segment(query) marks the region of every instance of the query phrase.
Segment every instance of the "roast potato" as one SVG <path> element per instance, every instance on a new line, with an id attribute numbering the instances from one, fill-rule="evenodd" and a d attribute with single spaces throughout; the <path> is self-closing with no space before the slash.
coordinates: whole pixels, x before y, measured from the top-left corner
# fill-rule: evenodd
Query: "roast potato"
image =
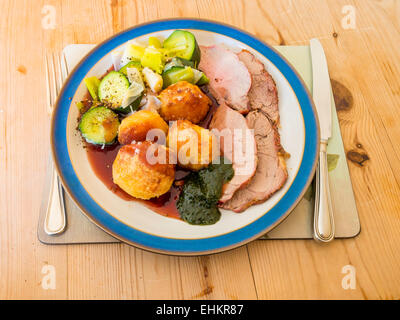
<path id="1" fill-rule="evenodd" d="M 116 158 L 113 163 L 112 168 L 112 174 L 114 183 L 118 185 L 122 189 L 133 197 L 145 200 L 160 196 L 165 193 L 168 192 L 174 180 L 175 172 L 175 165 L 169 161 L 168 155 L 169 151 L 167 147 L 149 141 L 145 141 L 123 146 L 119 151 Z M 151 156 L 165 155 L 162 161 L 157 161 L 156 157 Z"/>
<path id="2" fill-rule="evenodd" d="M 166 135 L 168 131 L 168 124 L 162 119 L 158 113 L 153 111 L 147 110 L 141 110 L 123 119 L 119 127 L 118 140 L 121 144 L 129 144 L 133 142 L 142 141 L 146 140 L 146 137 L 149 130 L 154 129 L 159 129 Z"/>
<path id="3" fill-rule="evenodd" d="M 217 157 L 219 156 L 219 150 L 218 141 L 215 135 L 210 131 L 194 124 L 186 120 L 179 120 L 174 122 L 169 129 L 167 141 L 169 148 L 173 151 L 177 158 L 178 163 L 181 167 L 196 171 L 206 167 Z"/>
<path id="4" fill-rule="evenodd" d="M 160 93 L 159 97 L 161 104 L 160 114 L 166 121 L 179 120 L 188 120 L 196 124 L 203 120 L 207 113 L 212 103 L 208 96 L 201 91 L 198 86 L 189 83 L 185 81 L 180 81 L 169 86 Z"/>

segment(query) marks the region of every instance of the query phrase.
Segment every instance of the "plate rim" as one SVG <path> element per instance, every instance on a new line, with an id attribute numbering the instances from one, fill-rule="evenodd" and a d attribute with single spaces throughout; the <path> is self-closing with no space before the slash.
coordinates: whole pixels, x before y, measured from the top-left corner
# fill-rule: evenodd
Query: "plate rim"
<path id="1" fill-rule="evenodd" d="M 271 230 L 287 218 L 303 196 L 311 182 L 316 168 L 318 158 L 320 134 L 317 112 L 311 95 L 303 80 L 291 63 L 271 46 L 249 33 L 231 25 L 212 20 L 192 18 L 172 18 L 166 19 L 154 20 L 128 28 L 104 40 L 87 53 L 72 70 L 65 81 L 55 104 L 51 122 L 51 150 L 56 170 L 65 189 L 75 203 L 90 221 L 114 237 L 130 245 L 149 251 L 163 254 L 183 256 L 212 254 L 233 249 L 244 245 L 250 242 Z M 90 211 L 85 208 L 68 183 L 68 180 L 74 177 L 66 177 L 61 167 L 60 156 L 57 152 L 56 143 L 56 119 L 61 107 L 61 101 L 69 98 L 64 96 L 74 77 L 79 76 L 78 72 L 84 63 L 104 46 L 118 40 L 121 36 L 128 35 L 132 32 L 148 27 L 161 27 L 156 30 L 146 31 L 129 38 L 132 39 L 153 32 L 172 29 L 177 29 L 177 27 L 167 26 L 172 23 L 178 23 L 181 29 L 205 30 L 233 38 L 246 44 L 264 56 L 266 56 L 253 46 L 256 44 L 272 52 L 275 56 L 294 76 L 294 80 L 299 82 L 300 86 L 296 90 L 287 78 L 285 73 L 273 62 L 274 66 L 282 73 L 292 88 L 300 104 L 305 124 L 305 140 L 307 144 L 307 127 L 306 123 L 308 119 L 304 115 L 303 105 L 298 96 L 299 89 L 304 91 L 306 100 L 311 108 L 315 130 L 314 134 L 315 140 L 312 150 L 314 154 L 308 176 L 297 197 L 287 209 L 272 223 L 267 224 L 265 228 L 242 240 L 229 239 L 230 236 L 258 222 L 266 215 L 259 218 L 248 225 L 226 234 L 202 239 L 174 239 L 173 242 L 192 242 L 196 246 L 196 242 L 228 237 L 225 241 L 230 243 L 211 249 L 178 250 L 175 245 L 175 250 L 171 249 L 153 247 L 128 239 L 122 235 L 115 232 L 108 226 L 98 220 Z M 138 231 L 118 221 L 117 226 L 121 234 L 121 228 L 127 228 L 148 236 L 166 241 L 171 240 L 160 236 L 150 235 L 142 231 Z M 213 29 L 223 28 L 223 31 L 239 35 L 239 39 Z M 270 210 L 271 212 L 285 197 L 284 195 Z M 185 26 L 185 24 L 197 24 L 204 27 Z M 114 48 L 95 60 L 97 61 L 111 52 Z M 252 41 L 253 45 L 243 40 L 243 36 Z M 299 167 L 299 172 L 305 161 L 304 156 Z M 297 178 L 297 175 L 287 192 L 289 192 Z M 68 159 L 69 157 L 68 150 L 64 150 Z M 79 179 L 73 169 L 72 170 L 79 183 Z M 303 152 L 306 152 L 307 145 L 305 145 Z M 89 200 L 94 201 L 88 193 Z M 117 47 L 128 40 L 114 46 Z M 71 105 L 69 100 L 68 111 Z M 116 218 L 110 216 L 111 220 Z"/>

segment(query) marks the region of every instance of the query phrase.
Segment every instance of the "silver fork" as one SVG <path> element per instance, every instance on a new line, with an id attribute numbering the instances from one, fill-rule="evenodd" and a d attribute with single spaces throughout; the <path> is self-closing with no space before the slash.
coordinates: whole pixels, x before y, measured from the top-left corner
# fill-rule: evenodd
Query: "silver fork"
<path id="1" fill-rule="evenodd" d="M 66 217 L 64 199 L 64 191 L 57 173 L 52 162 L 51 183 L 49 197 L 44 224 L 44 230 L 49 235 L 54 235 L 62 233 L 65 229 L 66 225 Z M 64 53 L 59 54 L 53 53 L 45 55 L 45 62 L 47 86 L 47 110 L 50 115 L 52 114 L 55 103 L 64 81 L 68 73 L 66 61 Z"/>

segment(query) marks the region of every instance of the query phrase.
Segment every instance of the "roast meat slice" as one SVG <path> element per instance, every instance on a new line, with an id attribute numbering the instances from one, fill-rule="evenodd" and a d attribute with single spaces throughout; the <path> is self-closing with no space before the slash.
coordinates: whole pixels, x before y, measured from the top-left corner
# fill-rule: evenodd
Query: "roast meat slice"
<path id="1" fill-rule="evenodd" d="M 256 173 L 250 181 L 244 188 L 237 190 L 231 199 L 220 205 L 223 208 L 237 212 L 241 212 L 252 205 L 258 203 L 266 201 L 269 198 L 285 184 L 288 176 L 284 156 L 285 153 L 280 143 L 280 137 L 276 128 L 263 112 L 257 111 L 251 111 L 247 116 L 247 122 L 249 127 L 254 129 L 255 138 L 258 152 L 257 153 L 258 161 Z"/>
<path id="2" fill-rule="evenodd" d="M 244 63 L 240 61 L 238 56 L 234 53 L 221 45 L 215 45 L 211 46 L 200 46 L 201 52 L 201 60 L 199 65 L 199 69 L 204 72 L 209 79 L 209 88 L 211 93 L 216 99 L 219 104 L 225 103 L 242 114 L 245 114 L 249 112 L 249 99 L 248 95 L 251 85 L 251 77 L 249 72 Z"/>
<path id="3" fill-rule="evenodd" d="M 237 190 L 243 187 L 248 183 L 255 173 L 257 164 L 256 144 L 252 130 L 249 130 L 246 119 L 238 112 L 232 109 L 223 102 L 217 109 L 212 119 L 209 127 L 219 139 L 221 154 L 231 162 L 235 173 L 233 178 L 223 186 L 222 195 L 219 201 L 223 203 L 229 200 Z"/>
<path id="4" fill-rule="evenodd" d="M 252 79 L 252 84 L 248 96 L 251 110 L 260 110 L 268 116 L 275 124 L 279 124 L 278 92 L 274 81 L 270 74 L 266 71 L 263 63 L 257 59 L 247 50 L 242 50 L 238 55 L 239 59 L 245 64 L 251 75 Z"/>

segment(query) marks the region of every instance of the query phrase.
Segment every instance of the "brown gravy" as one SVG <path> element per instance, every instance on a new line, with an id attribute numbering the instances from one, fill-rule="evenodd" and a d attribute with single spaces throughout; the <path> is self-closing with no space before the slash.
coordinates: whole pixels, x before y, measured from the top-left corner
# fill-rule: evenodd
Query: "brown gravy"
<path id="1" fill-rule="evenodd" d="M 147 200 L 138 199 L 131 196 L 114 183 L 112 177 L 112 165 L 116 157 L 119 150 L 122 146 L 117 143 L 110 146 L 104 146 L 104 148 L 87 143 L 86 144 L 87 155 L 91 166 L 96 175 L 106 186 L 109 189 L 115 194 L 126 201 L 137 201 L 143 204 L 150 209 L 161 215 L 173 218 L 180 219 L 179 213 L 176 207 L 176 203 L 178 199 L 181 190 L 179 186 L 173 185 L 170 190 L 170 191 L 160 197 Z M 184 170 L 178 170 L 176 172 L 176 179 L 180 180 L 189 173 Z"/>

